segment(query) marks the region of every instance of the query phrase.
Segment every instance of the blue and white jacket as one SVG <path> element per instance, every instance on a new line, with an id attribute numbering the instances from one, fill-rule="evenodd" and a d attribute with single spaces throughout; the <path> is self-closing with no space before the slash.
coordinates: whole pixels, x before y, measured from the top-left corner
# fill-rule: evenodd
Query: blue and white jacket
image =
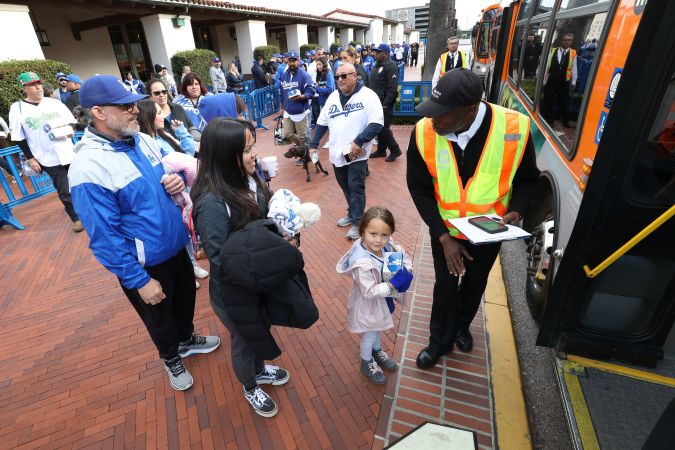
<path id="1" fill-rule="evenodd" d="M 213 95 L 212 93 L 208 93 L 204 96 L 200 96 L 198 100 L 196 105 L 188 98 L 180 94 L 174 101 L 175 104 L 182 106 L 193 125 L 201 132 L 202 132 L 207 124 L 207 122 L 202 116 L 199 110 L 200 103 L 205 96 Z"/>
<path id="2" fill-rule="evenodd" d="M 281 99 L 285 111 L 290 115 L 301 114 L 310 107 L 308 99 L 314 98 L 315 90 L 313 86 L 313 81 L 308 73 L 299 68 L 294 74 L 290 70 L 286 70 L 281 77 Z M 303 101 L 291 101 L 289 98 L 289 92 L 297 89 L 307 98 Z"/>
<path id="3" fill-rule="evenodd" d="M 170 259 L 186 246 L 189 238 L 180 211 L 159 180 L 166 173 L 160 161 L 162 157 L 160 147 L 150 136 L 140 133 L 127 140 L 111 141 L 88 127 L 82 139 L 75 146 L 75 156 L 68 173 L 73 205 L 90 239 L 89 245 L 94 255 L 106 268 L 117 276 L 126 289 L 137 289 L 148 283 L 150 278 L 143 266 L 154 266 Z"/>

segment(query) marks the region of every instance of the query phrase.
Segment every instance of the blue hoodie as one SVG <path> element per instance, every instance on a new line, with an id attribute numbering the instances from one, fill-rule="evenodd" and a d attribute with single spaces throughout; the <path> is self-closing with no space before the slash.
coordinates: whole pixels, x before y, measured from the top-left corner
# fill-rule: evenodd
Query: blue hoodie
<path id="1" fill-rule="evenodd" d="M 313 81 L 308 73 L 300 68 L 293 74 L 290 70 L 286 70 L 281 77 L 280 81 L 281 85 L 281 98 L 285 111 L 290 115 L 300 114 L 309 108 L 309 103 L 308 99 L 314 98 L 315 90 L 313 86 Z M 291 101 L 289 98 L 289 92 L 296 89 L 307 98 L 303 101 Z"/>
<path id="2" fill-rule="evenodd" d="M 126 140 L 112 141 L 87 127 L 82 139 L 75 146 L 75 156 L 68 173 L 74 207 L 90 239 L 89 245 L 95 257 L 110 271 L 117 276 L 126 289 L 138 289 L 149 283 L 150 277 L 143 266 L 154 266 L 170 259 L 186 246 L 188 237 L 181 212 L 163 186 L 160 181 L 165 172 L 160 160 L 162 156 L 159 146 L 150 136 L 140 133 Z"/>

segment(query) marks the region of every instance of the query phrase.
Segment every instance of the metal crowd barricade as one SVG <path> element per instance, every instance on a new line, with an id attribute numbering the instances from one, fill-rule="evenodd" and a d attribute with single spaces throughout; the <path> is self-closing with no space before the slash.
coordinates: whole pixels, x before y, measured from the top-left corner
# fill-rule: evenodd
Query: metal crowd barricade
<path id="1" fill-rule="evenodd" d="M 49 176 L 44 172 L 37 176 L 23 177 L 20 167 L 17 167 L 13 155 L 18 155 L 22 153 L 21 149 L 17 146 L 0 149 L 0 157 L 6 161 L 10 169 L 11 177 L 6 176 L 5 171 L 0 169 L 0 184 L 4 190 L 0 194 L 0 227 L 6 224 L 20 230 L 26 229 L 25 227 L 12 213 L 11 209 L 16 206 L 56 191 Z M 82 136 L 83 132 L 78 132 L 72 139 L 75 144 Z M 26 179 L 30 181 L 29 185 L 25 181 Z M 12 176 L 16 183 L 11 181 Z"/>
<path id="2" fill-rule="evenodd" d="M 256 121 L 256 128 L 269 129 L 264 126 L 262 121 L 264 118 L 279 112 L 280 108 L 280 96 L 277 87 L 272 85 L 255 90 L 246 98 L 249 114 L 249 118 Z"/>
<path id="3" fill-rule="evenodd" d="M 400 95 L 398 104 L 395 106 L 394 113 L 395 116 L 419 116 L 419 113 L 415 109 L 415 107 L 430 97 L 432 88 L 431 87 L 431 81 L 420 81 L 418 82 L 402 82 L 398 83 L 400 88 Z"/>
<path id="4" fill-rule="evenodd" d="M 255 88 L 255 84 L 253 79 L 249 80 L 247 80 L 242 83 L 243 89 L 243 93 L 246 94 L 251 93 Z"/>

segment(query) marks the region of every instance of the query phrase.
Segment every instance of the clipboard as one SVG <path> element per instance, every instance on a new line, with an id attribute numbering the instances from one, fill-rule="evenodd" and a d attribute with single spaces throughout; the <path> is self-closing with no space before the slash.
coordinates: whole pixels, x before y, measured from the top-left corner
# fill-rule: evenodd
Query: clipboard
<path id="1" fill-rule="evenodd" d="M 508 229 L 503 232 L 490 234 L 469 223 L 469 219 L 474 218 L 479 216 L 470 216 L 453 219 L 447 221 L 456 228 L 473 244 L 483 244 L 500 242 L 521 239 L 526 239 L 532 235 L 521 228 L 510 224 L 505 225 Z M 501 216 L 494 214 L 483 215 L 497 222 L 501 220 Z"/>

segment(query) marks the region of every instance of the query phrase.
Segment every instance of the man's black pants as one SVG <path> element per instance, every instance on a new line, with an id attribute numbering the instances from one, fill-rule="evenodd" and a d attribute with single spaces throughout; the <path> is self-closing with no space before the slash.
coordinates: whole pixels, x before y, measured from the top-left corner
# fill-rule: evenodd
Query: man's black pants
<path id="1" fill-rule="evenodd" d="M 384 125 L 380 131 L 377 136 L 378 142 L 378 152 L 387 152 L 385 151 L 390 148 L 391 154 L 400 155 L 401 153 L 400 147 L 394 137 L 392 132 L 390 128 L 391 121 L 393 116 L 393 112 L 384 111 Z"/>
<path id="2" fill-rule="evenodd" d="M 417 66 L 417 62 L 418 58 L 417 54 L 413 55 L 412 55 L 410 59 L 410 67 L 413 67 L 413 63 L 415 68 Z M 414 60 L 414 64 L 413 62 Z"/>
<path id="3" fill-rule="evenodd" d="M 158 350 L 161 358 L 170 359 L 178 356 L 178 344 L 189 339 L 194 330 L 193 321 L 195 302 L 196 288 L 193 267 L 186 250 L 182 249 L 179 253 L 166 261 L 154 266 L 145 267 L 148 275 L 159 282 L 166 297 L 159 304 L 151 305 L 144 302 L 136 289 L 127 289 L 122 286 L 124 292 L 141 318 Z"/>
<path id="4" fill-rule="evenodd" d="M 73 222 L 77 221 L 78 217 L 74 209 L 69 188 L 68 173 L 69 165 L 62 166 L 61 165 L 50 167 L 42 166 L 42 168 L 48 175 L 51 179 L 58 194 L 60 200 L 64 206 L 66 212 Z"/>
<path id="5" fill-rule="evenodd" d="M 480 304 L 482 296 L 486 286 L 489 273 L 499 252 L 501 243 L 494 244 L 474 245 L 464 240 L 456 240 L 464 246 L 472 257 L 473 261 L 463 258 L 466 272 L 461 281 L 461 285 L 458 288 L 458 276 L 450 275 L 445 260 L 443 249 L 439 241 L 432 237 L 431 246 L 436 280 L 434 285 L 432 310 L 430 320 L 430 351 L 444 353 L 451 350 L 457 331 L 468 330 Z"/>
<path id="6" fill-rule="evenodd" d="M 570 91 L 569 82 L 549 79 L 544 88 L 543 111 L 545 117 L 550 124 L 554 124 L 555 116 L 553 109 L 555 102 L 557 104 L 563 123 L 568 124 L 570 118 L 568 113 L 570 97 Z"/>

